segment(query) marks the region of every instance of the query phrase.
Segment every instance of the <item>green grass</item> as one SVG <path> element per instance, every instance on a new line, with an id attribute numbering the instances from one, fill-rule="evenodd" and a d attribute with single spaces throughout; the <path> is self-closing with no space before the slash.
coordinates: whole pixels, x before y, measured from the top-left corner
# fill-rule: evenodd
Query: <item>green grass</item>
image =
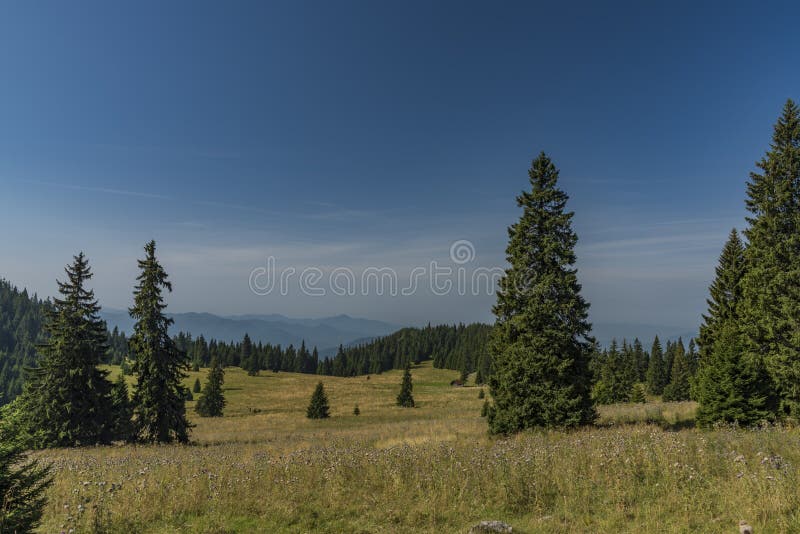
<path id="1" fill-rule="evenodd" d="M 417 408 L 405 409 L 394 406 L 401 378 L 400 370 L 364 378 L 323 378 L 331 404 L 331 419 L 311 421 L 303 414 L 318 377 L 285 373 L 249 377 L 239 369 L 226 370 L 227 413 L 223 419 L 194 418 L 193 402 L 187 404 L 195 426 L 192 446 L 124 446 L 45 451 L 36 455 L 53 463 L 56 477 L 41 531 L 186 533 L 259 532 L 465 532 L 481 519 L 500 519 L 513 525 L 516 532 L 736 532 L 739 519 L 747 519 L 759 532 L 800 532 L 800 495 L 797 491 L 800 435 L 795 429 L 773 428 L 754 432 L 730 429 L 705 432 L 689 427 L 695 406 L 691 403 L 601 406 L 599 426 L 571 432 L 526 432 L 508 439 L 489 438 L 476 387 L 449 387 L 458 372 L 437 370 L 426 364 L 413 370 Z M 185 383 L 190 386 L 198 374 L 192 373 Z M 362 415 L 351 415 L 357 402 Z"/>

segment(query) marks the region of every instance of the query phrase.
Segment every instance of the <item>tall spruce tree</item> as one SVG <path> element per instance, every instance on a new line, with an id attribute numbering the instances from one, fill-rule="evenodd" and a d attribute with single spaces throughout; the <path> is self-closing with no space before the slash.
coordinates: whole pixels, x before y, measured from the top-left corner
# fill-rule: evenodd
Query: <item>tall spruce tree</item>
<path id="1" fill-rule="evenodd" d="M 138 439 L 144 442 L 188 442 L 190 425 L 186 418 L 185 402 L 186 392 L 182 382 L 188 369 L 187 354 L 179 350 L 167 331 L 173 320 L 164 315 L 165 304 L 162 289 L 173 290 L 169 278 L 155 256 L 155 241 L 151 241 L 144 247 L 145 259 L 137 261 L 141 272 L 137 278 L 138 283 L 134 291 L 134 305 L 129 311 L 132 318 L 136 321 L 129 345 L 134 361 L 133 369 L 138 378 L 133 397 L 135 430 Z"/>
<path id="2" fill-rule="evenodd" d="M 716 277 L 709 288 L 708 311 L 704 314 L 699 337 L 700 352 L 697 364 L 698 368 L 692 386 L 692 397 L 699 402 L 697 421 L 700 426 L 709 426 L 717 422 L 736 423 L 747 426 L 772 417 L 774 406 L 771 381 L 766 371 L 762 357 L 745 351 L 745 344 L 740 315 L 742 308 L 742 290 L 741 285 L 745 271 L 744 247 L 736 232 L 732 231 L 721 253 L 716 270 Z"/>
<path id="3" fill-rule="evenodd" d="M 689 400 L 691 392 L 691 388 L 690 384 L 691 378 L 691 371 L 690 364 L 686 356 L 685 349 L 681 340 L 672 346 L 673 355 L 670 376 L 670 381 L 664 389 L 663 396 L 663 401 L 682 401 Z"/>
<path id="4" fill-rule="evenodd" d="M 249 376 L 257 376 L 260 371 L 260 364 L 258 354 L 253 349 L 252 341 L 246 332 L 241 345 L 241 364 Z"/>
<path id="5" fill-rule="evenodd" d="M 205 387 L 204 387 L 195 407 L 196 412 L 202 417 L 222 417 L 226 402 L 222 388 L 224 381 L 224 370 L 222 366 L 215 357 L 212 361 Z"/>
<path id="6" fill-rule="evenodd" d="M 320 381 L 317 385 L 307 408 L 306 416 L 310 419 L 322 419 L 330 417 L 328 399 L 324 389 L 324 384 Z"/>
<path id="7" fill-rule="evenodd" d="M 110 396 L 113 415 L 112 425 L 112 431 L 114 439 L 128 441 L 133 439 L 133 426 L 132 421 L 133 411 L 133 407 L 130 400 L 129 391 L 124 375 L 119 374 L 112 387 Z"/>
<path id="8" fill-rule="evenodd" d="M 107 372 L 97 369 L 107 350 L 107 334 L 105 323 L 97 316 L 100 309 L 93 292 L 85 287 L 92 274 L 87 260 L 82 251 L 65 270 L 68 279 L 58 283 L 60 298 L 54 298 L 53 307 L 48 312 L 45 328 L 48 340 L 38 348 L 41 355 L 39 367 L 30 370 L 21 401 L 25 428 L 32 438 L 31 445 L 38 447 L 63 447 L 108 443 L 111 439 L 112 414 L 110 402 L 111 383 L 107 380 Z"/>
<path id="9" fill-rule="evenodd" d="M 412 392 L 413 388 L 410 363 L 406 365 L 403 375 L 400 392 L 397 397 L 396 402 L 397 405 L 403 407 L 411 408 L 415 407 L 415 403 Z"/>
<path id="10" fill-rule="evenodd" d="M 792 100 L 788 100 L 774 128 L 770 149 L 757 164 L 759 171 L 751 173 L 747 189 L 746 207 L 750 213 L 748 220 L 749 226 L 744 232 L 748 242 L 745 252 L 746 270 L 741 280 L 742 298 L 740 325 L 743 331 L 746 351 L 750 359 L 763 359 L 779 395 L 780 415 L 800 419 L 800 309 L 800 110 Z"/>
<path id="11" fill-rule="evenodd" d="M 741 281 L 745 271 L 745 248 L 736 230 L 732 229 L 720 255 L 715 271 L 715 278 L 709 288 L 709 297 L 706 301 L 708 308 L 707 314 L 703 314 L 703 322 L 700 328 L 697 340 L 700 362 L 712 352 L 717 330 L 730 320 L 738 321 L 739 307 L 741 303 Z"/>
<path id="12" fill-rule="evenodd" d="M 4 441 L 0 446 L 0 532 L 21 534 L 33 532 L 40 522 L 46 501 L 45 491 L 53 483 L 48 467 L 44 467 L 34 460 L 27 460 L 20 445 L 12 441 Z"/>
<path id="13" fill-rule="evenodd" d="M 667 378 L 662 348 L 659 338 L 656 336 L 653 343 L 650 354 L 649 363 L 646 375 L 646 386 L 649 393 L 653 395 L 661 395 L 665 386 Z"/>
<path id="14" fill-rule="evenodd" d="M 636 380 L 643 383 L 646 379 L 646 375 L 649 362 L 649 357 L 647 353 L 644 349 L 640 341 L 637 337 L 634 341 L 633 346 L 634 357 L 636 362 Z"/>
<path id="15" fill-rule="evenodd" d="M 580 294 L 581 289 L 574 266 L 576 259 L 574 251 L 577 238 L 571 226 L 572 212 L 566 211 L 568 196 L 558 188 L 558 171 L 549 157 L 542 152 L 532 163 L 529 173 L 531 190 L 521 192 L 516 202 L 523 210 L 520 220 L 508 229 L 509 243 L 506 252 L 510 266 L 502 277 L 493 311 L 497 319 L 490 344 L 493 366 L 490 388 L 494 402 L 488 417 L 490 432 L 507 434 L 531 427 L 572 427 L 593 422 L 597 416 L 591 397 L 591 374 L 589 365 L 592 343 L 588 318 L 588 304 Z"/>

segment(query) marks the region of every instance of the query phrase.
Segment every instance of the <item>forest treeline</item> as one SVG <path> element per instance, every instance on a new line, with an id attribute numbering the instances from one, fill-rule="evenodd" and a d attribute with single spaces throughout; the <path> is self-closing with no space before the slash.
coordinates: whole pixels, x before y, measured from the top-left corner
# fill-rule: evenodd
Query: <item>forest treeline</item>
<path id="1" fill-rule="evenodd" d="M 689 340 L 688 348 L 680 338 L 676 341 L 667 340 L 664 346 L 656 336 L 648 353 L 637 338 L 631 344 L 624 340 L 621 345 L 614 339 L 606 350 L 595 350 L 590 359 L 590 367 L 593 377 L 592 397 L 598 404 L 609 404 L 623 402 L 646 402 L 645 394 L 662 397 L 663 401 L 681 401 L 693 399 L 694 395 L 692 387 L 698 367 L 698 354 L 694 340 Z"/>
<path id="2" fill-rule="evenodd" d="M 337 376 L 350 376 L 380 373 L 392 369 L 403 369 L 407 364 L 432 359 L 435 367 L 470 373 L 477 372 L 477 381 L 483 384 L 492 370 L 485 346 L 492 328 L 487 324 L 475 323 L 404 328 L 389 335 L 348 347 L 341 346 L 333 356 L 321 357 L 316 347 L 308 347 L 304 344 L 284 346 L 252 341 L 248 335 L 238 342 L 227 342 L 181 332 L 171 336 L 176 348 L 185 354 L 193 369 L 210 367 L 215 358 L 222 367 L 240 367 L 252 374 L 262 371 L 291 372 Z M 52 301 L 40 299 L 0 278 L 0 395 L 0 404 L 7 404 L 22 392 L 25 368 L 34 368 L 38 362 L 37 347 L 47 341 L 44 323 L 47 310 L 52 309 Z M 107 335 L 101 362 L 121 366 L 124 374 L 132 373 L 133 360 L 130 354 L 127 335 L 115 326 Z"/>
<path id="3" fill-rule="evenodd" d="M 252 374 L 262 371 L 303 373 L 345 377 L 379 373 L 394 369 L 402 369 L 409 363 L 433 360 L 434 367 L 456 370 L 469 374 L 477 371 L 479 383 L 483 383 L 490 373 L 491 367 L 486 348 L 491 326 L 480 323 L 473 324 L 441 325 L 403 328 L 389 335 L 347 347 L 341 346 L 333 356 L 321 357 L 317 347 L 307 347 L 304 341 L 297 348 L 292 344 L 284 346 L 252 341 L 247 333 L 240 342 L 226 342 L 180 332 L 173 337 L 177 347 L 186 353 L 193 368 L 209 367 L 212 360 L 216 359 L 223 367 L 240 367 Z M 109 362 L 130 369 L 130 363 L 126 361 L 126 335 L 115 328 L 109 335 Z"/>
<path id="4" fill-rule="evenodd" d="M 226 342 L 180 332 L 171 336 L 177 349 L 185 353 L 192 369 L 208 368 L 215 359 L 224 367 L 239 367 L 253 374 L 261 371 L 290 372 L 336 376 L 351 376 L 381 373 L 393 369 L 402 369 L 409 363 L 432 360 L 434 367 L 459 371 L 464 375 L 475 373 L 475 383 L 486 383 L 491 373 L 491 362 L 487 346 L 492 327 L 482 323 L 404 328 L 386 336 L 352 346 L 342 347 L 331 357 L 322 357 L 316 347 L 272 344 L 252 341 L 247 335 L 239 342 Z M 594 394 L 599 403 L 625 402 L 631 399 L 636 384 L 646 384 L 647 393 L 659 396 L 672 381 L 673 360 L 679 360 L 678 370 L 683 369 L 682 359 L 686 358 L 691 377 L 695 373 L 697 365 L 694 342 L 690 340 L 687 352 L 682 341 L 667 341 L 663 351 L 658 337 L 648 352 L 637 338 L 632 344 L 624 340 L 620 346 L 615 340 L 606 350 L 596 349 L 591 356 L 595 383 Z M 0 405 L 9 402 L 21 393 L 24 379 L 23 369 L 36 366 L 38 345 L 46 341 L 43 324 L 46 311 L 52 307 L 52 303 L 15 287 L 5 280 L 0 281 Z M 132 372 L 132 360 L 129 355 L 128 337 L 115 326 L 107 335 L 106 346 L 101 362 L 121 366 L 125 375 Z M 689 399 L 683 373 L 677 374 L 675 400 Z"/>

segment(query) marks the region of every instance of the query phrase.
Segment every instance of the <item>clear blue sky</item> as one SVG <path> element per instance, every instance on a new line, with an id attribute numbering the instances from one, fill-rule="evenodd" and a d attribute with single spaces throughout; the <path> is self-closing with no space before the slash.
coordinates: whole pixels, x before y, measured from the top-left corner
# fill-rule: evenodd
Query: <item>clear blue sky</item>
<path id="1" fill-rule="evenodd" d="M 419 292 L 409 297 L 308 297 L 300 294 L 257 296 L 248 287 L 249 272 L 274 254 L 280 267 L 392 267 L 402 272 L 435 259 L 444 262 L 454 239 L 469 239 L 478 251 L 473 265 L 503 265 L 507 226 L 519 216 L 513 197 L 527 185 L 527 168 L 538 151 L 546 150 L 559 166 L 579 237 L 579 273 L 596 322 L 630 322 L 691 328 L 697 324 L 719 251 L 731 226 L 743 226 L 744 181 L 767 146 L 772 125 L 787 97 L 800 98 L 797 31 L 800 4 L 671 3 L 570 3 L 566 8 L 507 2 L 190 2 L 5 2 L 0 9 L 0 226 L 0 276 L 49 296 L 63 267 L 78 250 L 86 251 L 96 271 L 94 286 L 104 306 L 127 306 L 142 245 L 153 237 L 174 283 L 171 310 L 228 313 L 276 312 L 300 317 L 344 313 L 406 323 L 489 320 L 492 298 Z"/>

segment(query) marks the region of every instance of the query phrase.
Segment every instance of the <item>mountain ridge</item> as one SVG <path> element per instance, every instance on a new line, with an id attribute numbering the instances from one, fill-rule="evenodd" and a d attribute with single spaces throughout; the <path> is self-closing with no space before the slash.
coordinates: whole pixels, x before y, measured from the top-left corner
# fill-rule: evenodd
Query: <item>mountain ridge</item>
<path id="1" fill-rule="evenodd" d="M 223 316 L 205 312 L 167 313 L 174 321 L 172 332 L 190 332 L 195 338 L 201 335 L 208 339 L 215 339 L 228 342 L 241 340 L 246 332 L 254 342 L 270 343 L 274 345 L 298 345 L 304 341 L 309 346 L 315 346 L 326 349 L 346 345 L 366 339 L 384 336 L 399 330 L 402 326 L 376 320 L 358 318 L 343 314 L 319 318 L 293 318 L 277 314 L 248 314 Z M 133 328 L 134 321 L 130 318 L 127 311 L 110 308 L 105 308 L 99 313 L 111 330 L 115 327 L 129 335 Z"/>

